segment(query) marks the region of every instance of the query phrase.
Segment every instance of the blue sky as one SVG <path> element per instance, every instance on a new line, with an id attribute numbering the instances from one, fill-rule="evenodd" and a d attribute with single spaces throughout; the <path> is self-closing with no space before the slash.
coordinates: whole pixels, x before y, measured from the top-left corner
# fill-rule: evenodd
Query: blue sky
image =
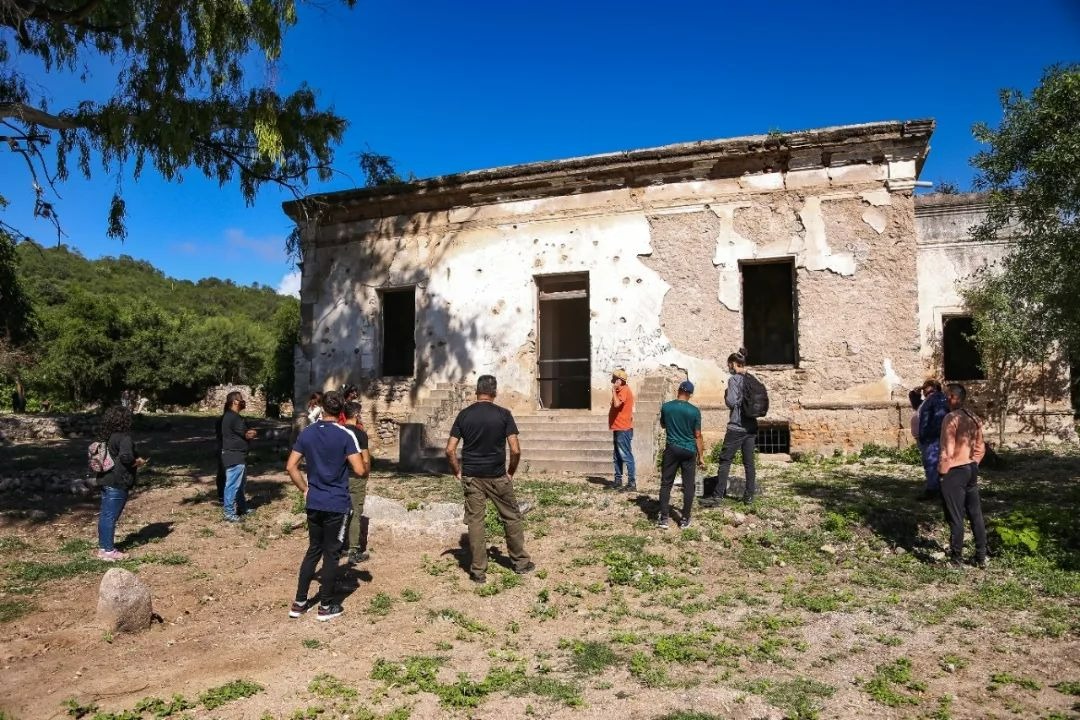
<path id="1" fill-rule="evenodd" d="M 937 118 L 937 128 L 922 179 L 969 185 L 973 174 L 967 159 L 980 148 L 971 137 L 971 124 L 1000 120 L 999 89 L 1011 86 L 1029 92 L 1049 64 L 1080 61 L 1080 0 L 1051 0 L 915 3 L 761 1 L 757 2 L 505 2 L 361 1 L 352 12 L 324 1 L 323 8 L 304 7 L 276 69 L 278 90 L 289 91 L 305 80 L 351 125 L 334 164 L 343 173 L 310 191 L 347 189 L 363 181 L 353 154 L 366 148 L 392 156 L 402 172 L 424 177 L 472 169 L 722 137 L 892 119 Z M 150 261 L 172 276 L 191 279 L 214 276 L 278 286 L 292 270 L 282 248 L 291 224 L 279 207 L 287 195 L 268 187 L 249 208 L 238 191 L 189 172 L 181 183 L 166 183 L 152 173 L 122 180 L 129 213 L 129 237 L 123 244 L 105 237 L 106 207 L 116 180 L 98 172 L 91 182 L 76 177 L 61 187 L 57 208 L 70 244 L 89 257 L 124 253 Z M 0 152 L 0 192 L 12 201 L 3 218 L 44 243 L 57 241 L 50 225 L 32 219 L 28 177 L 11 153 Z M 37 77 L 52 90 L 54 110 L 87 92 L 108 92 L 114 77 L 99 69 L 83 88 L 76 78 Z"/>

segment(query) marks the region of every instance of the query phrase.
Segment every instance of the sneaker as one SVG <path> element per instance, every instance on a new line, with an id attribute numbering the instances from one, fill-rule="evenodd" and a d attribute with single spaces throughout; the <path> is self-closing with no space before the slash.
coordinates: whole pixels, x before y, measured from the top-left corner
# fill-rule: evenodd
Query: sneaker
<path id="1" fill-rule="evenodd" d="M 668 518 L 662 516 L 658 518 L 657 525 L 658 529 L 668 529 L 669 525 L 669 521 Z"/>
<path id="2" fill-rule="evenodd" d="M 534 562 L 530 561 L 527 564 L 520 568 L 515 568 L 514 571 L 516 574 L 521 575 L 527 574 L 532 572 L 537 568 Z"/>
<path id="3" fill-rule="evenodd" d="M 107 562 L 115 562 L 123 559 L 127 557 L 127 553 L 116 550 L 107 550 L 99 549 L 96 554 L 96 557 L 101 560 Z"/>
<path id="4" fill-rule="evenodd" d="M 370 556 L 368 552 L 359 550 L 358 548 L 350 550 L 347 557 L 347 561 L 349 565 L 355 565 L 369 560 Z"/>
<path id="5" fill-rule="evenodd" d="M 481 585 L 486 583 L 486 573 L 471 573 L 470 571 L 469 577 L 470 581 L 477 584 Z"/>
<path id="6" fill-rule="evenodd" d="M 965 566 L 962 557 L 958 556 L 947 556 L 946 561 L 945 561 L 948 568 L 954 570 L 963 570 Z"/>
<path id="7" fill-rule="evenodd" d="M 241 518 L 237 515 L 224 515 L 224 521 L 230 523 L 237 523 L 241 522 Z"/>
<path id="8" fill-rule="evenodd" d="M 977 568 L 985 570 L 989 568 L 989 562 L 987 557 L 980 558 L 974 558 L 974 564 Z"/>
<path id="9" fill-rule="evenodd" d="M 343 612 L 343 607 L 337 603 L 332 603 L 328 604 L 320 604 L 318 609 L 317 620 L 322 621 L 326 621 L 341 615 Z"/>
<path id="10" fill-rule="evenodd" d="M 636 492 L 637 488 L 636 483 L 632 482 L 625 486 L 625 490 L 628 492 Z"/>
<path id="11" fill-rule="evenodd" d="M 690 518 L 685 518 L 680 521 L 679 528 L 684 529 L 691 527 L 691 522 Z"/>
<path id="12" fill-rule="evenodd" d="M 311 609 L 317 604 L 306 599 L 302 601 L 293 601 L 290 608 L 289 613 L 289 618 L 297 618 L 304 614 Z"/>
<path id="13" fill-rule="evenodd" d="M 623 485 L 621 480 L 616 479 L 610 487 L 613 491 L 614 490 L 618 491 L 623 489 Z"/>

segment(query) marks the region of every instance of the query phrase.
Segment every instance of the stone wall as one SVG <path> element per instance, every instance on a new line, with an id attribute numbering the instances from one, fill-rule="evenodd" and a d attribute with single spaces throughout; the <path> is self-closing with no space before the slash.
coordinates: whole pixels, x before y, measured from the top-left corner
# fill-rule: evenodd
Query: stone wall
<path id="1" fill-rule="evenodd" d="M 0 442 L 19 442 L 67 437 L 90 437 L 94 433 L 100 415 L 88 413 L 80 413 L 71 415 L 15 414 L 0 414 Z"/>
<path id="2" fill-rule="evenodd" d="M 210 388 L 197 407 L 201 412 L 221 413 L 224 407 L 227 395 L 231 392 L 238 391 L 242 393 L 246 403 L 245 414 L 261 417 L 266 415 L 266 402 L 265 395 L 261 387 L 254 388 L 243 385 L 219 385 Z M 285 413 L 286 417 L 292 413 Z"/>

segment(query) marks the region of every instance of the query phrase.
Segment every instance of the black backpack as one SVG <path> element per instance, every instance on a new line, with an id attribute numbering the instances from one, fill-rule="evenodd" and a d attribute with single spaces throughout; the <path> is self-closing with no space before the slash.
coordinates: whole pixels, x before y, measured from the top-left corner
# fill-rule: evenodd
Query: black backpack
<path id="1" fill-rule="evenodd" d="M 744 373 L 742 405 L 741 410 L 743 418 L 759 418 L 768 415 L 769 401 L 767 390 L 763 383 L 750 373 Z"/>

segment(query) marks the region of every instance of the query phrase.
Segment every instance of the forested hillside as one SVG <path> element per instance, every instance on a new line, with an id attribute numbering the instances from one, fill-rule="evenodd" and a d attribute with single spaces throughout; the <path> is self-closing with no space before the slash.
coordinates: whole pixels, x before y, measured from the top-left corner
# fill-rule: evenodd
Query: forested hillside
<path id="1" fill-rule="evenodd" d="M 196 282 L 169 278 L 149 263 L 125 256 L 90 261 L 66 247 L 45 248 L 28 241 L 16 245 L 19 281 L 32 306 L 31 332 L 34 337 L 23 363 L 7 369 L 0 406 L 11 407 L 11 391 L 17 378 L 26 386 L 32 409 L 48 399 L 54 407 L 73 407 L 91 402 L 115 400 L 125 388 L 137 391 L 160 404 L 186 404 L 196 401 L 212 384 L 235 383 L 266 386 L 269 399 L 284 399 L 292 394 L 292 352 L 299 324 L 299 305 L 295 299 L 281 296 L 268 286 L 242 287 L 228 280 L 206 279 Z"/>

